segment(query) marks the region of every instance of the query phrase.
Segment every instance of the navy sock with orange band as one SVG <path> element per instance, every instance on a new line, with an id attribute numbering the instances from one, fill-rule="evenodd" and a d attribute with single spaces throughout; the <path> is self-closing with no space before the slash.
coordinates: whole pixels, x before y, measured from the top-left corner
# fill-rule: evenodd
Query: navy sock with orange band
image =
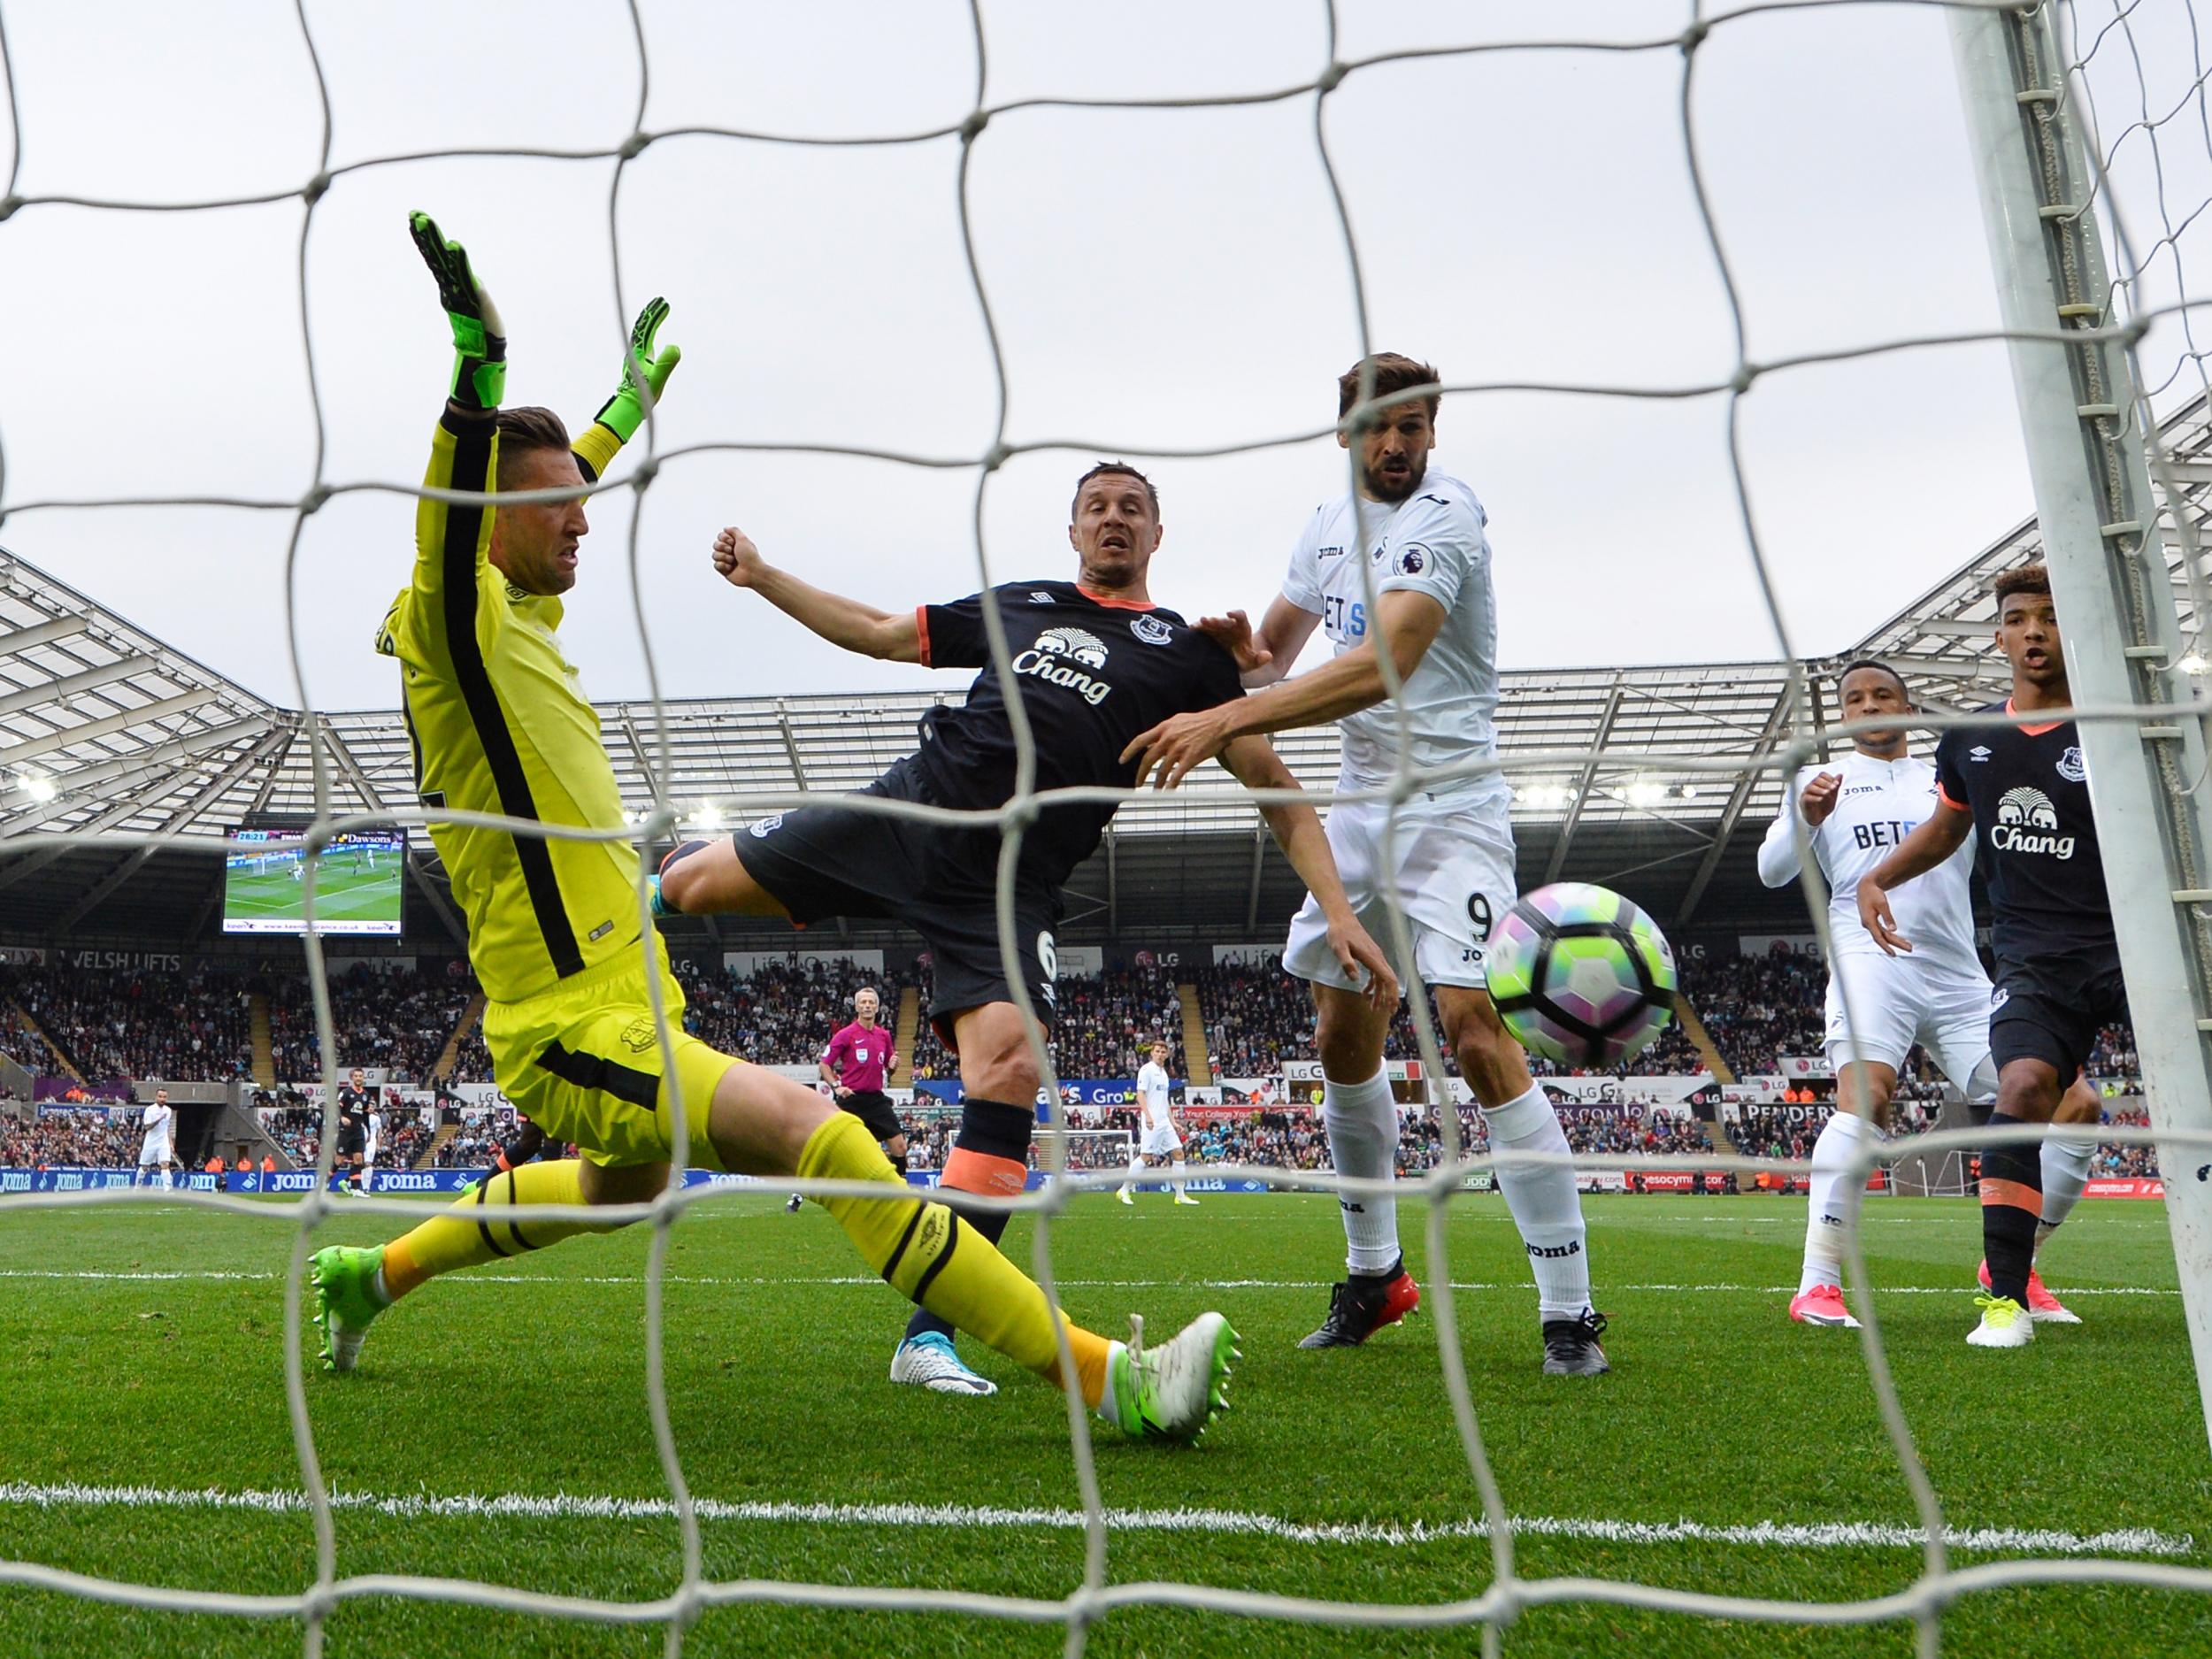
<path id="1" fill-rule="evenodd" d="M 2014 1143 L 1985 1148 L 1982 1157 L 1979 1187 L 1985 1239 L 1985 1254 L 1990 1275 L 1991 1294 L 2026 1305 L 2028 1276 L 2032 1269 L 2036 1229 L 2042 1210 L 2040 1148 L 2032 1144 Z M 2023 1120 L 1997 1112 L 1989 1118 L 1989 1126 L 1997 1130 L 2026 1125 Z"/>

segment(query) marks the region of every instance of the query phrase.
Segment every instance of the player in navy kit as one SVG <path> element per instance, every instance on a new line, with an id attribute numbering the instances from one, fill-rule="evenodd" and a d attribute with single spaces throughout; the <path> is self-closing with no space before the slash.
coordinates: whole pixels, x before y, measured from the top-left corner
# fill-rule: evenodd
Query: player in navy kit
<path id="1" fill-rule="evenodd" d="M 2013 695 L 1991 711 L 2016 717 L 2011 726 L 1947 732 L 1936 750 L 1938 805 L 1926 821 L 1858 885 L 1858 910 L 1868 933 L 1886 951 L 1912 949 L 1897 933 L 1886 891 L 1937 866 L 1972 833 L 1987 861 L 1996 965 L 1989 1047 L 2000 1076 L 1992 1126 L 2049 1123 L 2105 1025 L 2126 1018 L 2126 998 L 2079 740 L 2047 572 L 2031 565 L 1998 578 L 1996 641 L 2012 667 Z M 1984 1152 L 1980 1183 L 1989 1292 L 1977 1300 L 1984 1317 L 1968 1341 L 1978 1347 L 2020 1347 L 2032 1339 L 2026 1290 L 2043 1194 L 2037 1148 L 2000 1144 Z"/>
<path id="2" fill-rule="evenodd" d="M 783 916 L 803 925 L 833 917 L 898 918 L 917 929 L 933 956 L 933 1024 L 958 1055 L 964 1093 L 961 1125 L 940 1189 L 1008 1196 L 1025 1189 L 1039 1074 L 1008 977 L 997 925 L 996 881 L 1002 840 L 997 826 L 918 821 L 827 803 L 797 808 L 711 842 L 685 842 L 663 863 L 657 900 L 667 911 Z M 1156 492 L 1134 468 L 1107 462 L 1079 480 L 1067 536 L 1079 560 L 1076 580 L 1010 582 L 993 590 L 1023 708 L 1034 736 L 1034 788 L 1133 786 L 1137 771 L 1121 754 L 1136 735 L 1170 717 L 1241 696 L 1238 667 L 1227 650 L 1149 598 L 1147 572 L 1163 535 Z M 716 568 L 837 646 L 878 658 L 979 670 L 963 707 L 937 706 L 921 718 L 921 748 L 887 770 L 862 795 L 956 809 L 998 809 L 1015 793 L 1017 756 L 1007 691 L 991 658 L 981 595 L 895 614 L 818 589 L 766 562 L 751 541 L 732 527 L 715 542 Z M 1014 885 L 1015 954 L 1033 1007 L 1048 1027 L 1053 1014 L 1061 887 L 1097 845 L 1115 803 L 1048 803 L 1024 832 Z M 1260 809 L 1327 920 L 1327 944 L 1348 982 L 1389 1007 L 1399 991 L 1386 958 L 1352 911 L 1317 815 L 1303 802 Z M 918 1316 L 893 1361 L 892 1379 L 948 1393 L 993 1394 L 995 1386 L 959 1363 L 942 1320 Z M 1223 764 L 1249 787 L 1295 790 L 1296 781 L 1264 738 L 1248 737 L 1223 752 Z M 1003 1211 L 967 1217 L 995 1242 L 1009 1218 Z"/>

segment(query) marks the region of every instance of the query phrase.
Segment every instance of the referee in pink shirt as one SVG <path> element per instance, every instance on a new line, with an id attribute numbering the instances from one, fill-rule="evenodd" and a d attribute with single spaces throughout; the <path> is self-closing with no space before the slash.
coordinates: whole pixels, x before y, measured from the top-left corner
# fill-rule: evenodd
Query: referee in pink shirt
<path id="1" fill-rule="evenodd" d="M 820 1079 L 832 1085 L 840 1108 L 863 1119 L 895 1166 L 904 1169 L 908 1145 L 894 1104 L 882 1090 L 893 1057 L 893 1032 L 877 1022 L 881 1002 L 875 988 L 864 987 L 854 996 L 856 1019 L 835 1033 L 818 1066 Z"/>
<path id="2" fill-rule="evenodd" d="M 894 1033 L 877 1022 L 881 1002 L 875 988 L 864 987 L 854 995 L 855 1020 L 836 1033 L 817 1064 L 819 1080 L 830 1087 L 839 1107 L 863 1120 L 895 1167 L 905 1171 L 908 1144 L 893 1103 L 882 1088 L 893 1059 Z M 803 1202 L 795 1194 L 786 1207 L 795 1213 Z"/>

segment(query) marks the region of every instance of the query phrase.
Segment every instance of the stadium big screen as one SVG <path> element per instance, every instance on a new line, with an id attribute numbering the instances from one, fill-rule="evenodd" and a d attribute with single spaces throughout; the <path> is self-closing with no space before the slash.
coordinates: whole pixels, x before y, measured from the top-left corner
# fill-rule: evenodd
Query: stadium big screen
<path id="1" fill-rule="evenodd" d="M 315 918 L 318 932 L 333 934 L 399 934 L 403 928 L 403 833 L 394 829 L 340 833 L 325 848 L 315 870 Z M 227 933 L 303 933 L 307 930 L 304 824 L 238 828 L 227 860 L 222 928 Z"/>

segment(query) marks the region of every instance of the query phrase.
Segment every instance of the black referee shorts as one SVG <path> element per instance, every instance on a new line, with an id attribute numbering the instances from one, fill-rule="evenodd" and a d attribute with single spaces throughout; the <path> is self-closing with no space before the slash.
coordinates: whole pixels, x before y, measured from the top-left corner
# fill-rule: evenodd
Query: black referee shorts
<path id="1" fill-rule="evenodd" d="M 903 819 L 836 803 L 803 806 L 763 820 L 732 836 L 734 851 L 748 874 L 803 926 L 833 918 L 895 919 L 916 930 L 932 955 L 934 992 L 928 1013 L 942 1041 L 952 1047 L 951 1018 L 968 1009 L 1014 999 L 1002 957 L 996 913 L 995 881 L 1001 837 L 995 828 Z M 1018 876 L 1014 901 L 1016 965 L 1048 1027 L 1055 1016 L 1055 942 L 1062 906 L 1056 886 L 1023 875 Z M 898 762 L 860 794 L 938 805 L 910 757 Z"/>
<path id="2" fill-rule="evenodd" d="M 835 1099 L 836 1106 L 860 1119 L 880 1144 L 903 1133 L 895 1105 L 887 1094 L 879 1091 L 855 1091 Z"/>
<path id="3" fill-rule="evenodd" d="M 2116 947 L 2055 954 L 2019 960 L 1999 956 L 1992 1006 L 1990 1042 L 1993 1062 L 2000 1072 L 2010 1060 L 2038 1058 L 2052 1065 L 2066 1087 L 2085 1066 L 2101 1029 L 2128 1018 L 2126 993 Z"/>

